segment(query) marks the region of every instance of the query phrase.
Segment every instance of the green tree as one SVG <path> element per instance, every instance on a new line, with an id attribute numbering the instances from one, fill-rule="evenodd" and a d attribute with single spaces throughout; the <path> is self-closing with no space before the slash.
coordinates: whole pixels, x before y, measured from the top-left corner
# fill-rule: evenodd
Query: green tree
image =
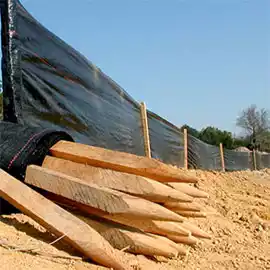
<path id="1" fill-rule="evenodd" d="M 266 146 L 268 141 L 270 129 L 270 118 L 269 111 L 264 108 L 262 109 L 258 109 L 256 105 L 252 105 L 242 111 L 240 115 L 237 119 L 237 126 L 241 128 L 245 133 L 253 147 L 262 151 Z"/>
<path id="2" fill-rule="evenodd" d="M 245 136 L 246 137 L 235 137 L 233 140 L 233 148 L 244 147 L 250 148 L 250 141 L 249 137 Z"/>
<path id="3" fill-rule="evenodd" d="M 234 140 L 231 133 L 227 131 L 223 131 L 211 126 L 210 126 L 201 130 L 200 134 L 199 135 L 199 139 L 209 144 L 219 146 L 220 143 L 222 143 L 224 147 L 228 149 L 232 149 L 233 147 Z"/>
<path id="4" fill-rule="evenodd" d="M 257 139 L 257 145 L 259 150 L 265 152 L 270 152 L 270 131 L 265 131 L 263 132 L 259 135 L 258 135 L 256 139 Z"/>
<path id="5" fill-rule="evenodd" d="M 180 128 L 183 133 L 184 129 L 187 129 L 188 134 L 194 137 L 198 138 L 199 136 L 199 134 L 200 132 L 194 128 L 190 127 L 190 126 L 186 124 L 184 125 Z"/>

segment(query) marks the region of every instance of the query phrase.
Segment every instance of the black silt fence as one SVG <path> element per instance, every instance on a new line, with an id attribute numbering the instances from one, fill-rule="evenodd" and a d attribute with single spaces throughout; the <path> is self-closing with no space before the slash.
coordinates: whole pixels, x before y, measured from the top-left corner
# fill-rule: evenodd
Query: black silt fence
<path id="1" fill-rule="evenodd" d="M 255 157 L 256 155 L 256 161 L 257 169 L 259 170 L 267 168 L 270 168 L 270 154 L 265 154 L 256 152 Z"/>
<path id="2" fill-rule="evenodd" d="M 166 163 L 172 164 L 180 167 L 184 167 L 184 138 L 183 134 L 180 129 L 175 126 L 169 122 L 157 115 L 149 111 L 147 113 L 148 117 L 148 121 L 150 142 L 152 157 L 160 160 Z"/>
<path id="3" fill-rule="evenodd" d="M 253 163 L 252 156 L 252 152 L 240 152 L 232 150 L 224 149 L 224 154 L 225 168 L 228 172 L 229 171 L 250 170 L 253 169 Z"/>
<path id="4" fill-rule="evenodd" d="M 145 155 L 143 133 L 141 119 L 140 104 L 136 101 L 122 88 L 82 55 L 44 27 L 27 12 L 18 0 L 0 0 L 2 27 L 2 65 L 4 118 L 5 122 L 11 122 L 36 128 L 58 130 L 70 135 L 77 142 L 140 155 Z M 178 128 L 158 115 L 148 111 L 149 134 L 152 157 L 167 163 L 176 165 L 180 167 L 184 167 L 184 137 Z M 220 151 L 219 147 L 207 144 L 191 136 L 188 136 L 188 167 L 209 170 L 222 170 Z M 245 153 L 224 150 L 225 166 L 227 170 L 246 170 L 250 165 Z M 261 155 L 257 157 L 258 168 L 270 167 L 269 155 Z"/>
<path id="5" fill-rule="evenodd" d="M 197 169 L 216 170 L 222 170 L 221 157 L 220 153 L 220 149 L 219 147 L 207 144 L 192 136 L 188 135 L 188 162 L 189 168 Z"/>
<path id="6" fill-rule="evenodd" d="M 78 142 L 139 155 L 144 155 L 144 148 L 140 115 L 140 105 L 117 84 L 78 52 L 44 27 L 29 14 L 17 0 L 1 1 L 6 3 L 6 7 L 1 9 L 2 17 L 2 45 L 3 59 L 2 64 L 4 116 L 5 121 L 45 128 L 60 129 L 68 133 Z"/>

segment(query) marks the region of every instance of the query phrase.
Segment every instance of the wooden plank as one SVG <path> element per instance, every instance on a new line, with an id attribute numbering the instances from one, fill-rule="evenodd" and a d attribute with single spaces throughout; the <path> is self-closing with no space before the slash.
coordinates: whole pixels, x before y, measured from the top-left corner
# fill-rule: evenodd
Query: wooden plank
<path id="1" fill-rule="evenodd" d="M 170 186 L 176 189 L 177 190 L 182 192 L 192 197 L 197 198 L 209 198 L 209 195 L 205 192 L 194 187 L 194 186 L 184 183 L 179 183 L 169 182 L 171 183 L 166 183 Z"/>
<path id="2" fill-rule="evenodd" d="M 211 239 L 211 235 L 207 233 L 201 229 L 197 226 L 193 224 L 191 224 L 186 221 L 185 221 L 181 223 L 181 227 L 182 227 L 190 231 L 192 235 L 199 238 L 210 239 Z"/>
<path id="3" fill-rule="evenodd" d="M 199 212 L 202 210 L 202 206 L 200 204 L 192 202 L 192 203 L 174 202 L 168 202 L 164 203 L 164 206 L 169 209 L 172 210 L 190 211 L 194 211 Z"/>
<path id="4" fill-rule="evenodd" d="M 206 213 L 202 212 L 192 211 L 187 211 L 175 210 L 171 210 L 178 214 L 184 217 L 193 218 L 206 218 L 207 214 L 206 216 Z"/>
<path id="5" fill-rule="evenodd" d="M 168 238 L 176 243 L 180 243 L 188 245 L 195 245 L 199 242 L 198 239 L 192 236 L 181 236 L 171 235 L 167 235 Z"/>
<path id="6" fill-rule="evenodd" d="M 188 167 L 188 136 L 187 129 L 184 129 L 184 167 L 187 171 Z"/>
<path id="7" fill-rule="evenodd" d="M 157 238 L 151 236 L 142 232 L 134 230 L 134 229 L 121 226 L 114 223 L 110 223 L 103 221 L 105 220 L 100 221 L 97 219 L 90 218 L 82 216 L 77 216 L 82 220 L 93 228 L 105 238 L 113 247 L 121 250 L 124 249 L 130 253 L 147 255 L 154 256 L 154 255 L 167 257 L 170 258 L 178 256 L 178 249 L 171 245 Z"/>
<path id="8" fill-rule="evenodd" d="M 160 241 L 161 241 L 177 250 L 179 255 L 187 255 L 187 250 L 166 237 L 158 235 L 152 234 L 148 234 L 152 237 Z"/>
<path id="9" fill-rule="evenodd" d="M 111 221 L 124 225 L 136 228 L 142 231 L 155 234 L 163 235 L 165 236 L 169 234 L 185 236 L 191 235 L 191 232 L 187 229 L 182 227 L 182 224 L 185 224 L 185 227 L 189 225 L 185 223 L 185 218 L 183 218 L 183 222 L 177 222 L 163 221 L 147 219 L 138 219 L 134 217 L 131 218 L 128 216 L 116 214 L 108 214 L 104 212 L 76 202 L 60 196 L 51 193 L 45 192 L 45 196 L 51 200 L 64 207 L 72 211 L 78 211 L 82 213 L 87 214 L 93 215 Z"/>
<path id="10" fill-rule="evenodd" d="M 0 170 L 0 196 L 24 213 L 40 224 L 49 231 L 58 236 L 65 235 L 63 239 L 75 248 L 82 252 L 86 256 L 102 265 L 116 269 L 131 269 L 122 263 L 119 255 L 105 239 L 93 229 L 82 221 L 60 207 L 56 205 L 28 187 L 2 170 Z"/>
<path id="11" fill-rule="evenodd" d="M 225 172 L 225 163 L 224 156 L 223 145 L 224 144 L 220 143 L 220 153 L 221 161 L 222 171 Z"/>
<path id="12" fill-rule="evenodd" d="M 141 113 L 141 120 L 143 132 L 144 144 L 145 152 L 145 156 L 149 158 L 151 158 L 151 154 L 150 139 L 149 133 L 148 122 L 147 111 L 146 106 L 144 102 L 142 102 L 140 107 Z"/>
<path id="13" fill-rule="evenodd" d="M 151 201 L 160 203 L 165 202 L 177 201 L 186 202 L 190 202 L 194 199 L 182 192 L 176 190 L 166 185 L 151 179 L 140 176 L 124 173 L 119 172 L 107 169 L 100 168 L 80 163 L 73 162 L 68 160 L 47 156 L 43 162 L 42 167 L 63 173 L 68 175 L 74 177 L 78 178 L 90 184 L 96 184 L 96 185 L 109 188 L 144 198 Z"/>
<path id="14" fill-rule="evenodd" d="M 99 215 L 106 219 L 122 224 L 134 227 L 135 228 L 139 229 L 145 232 L 162 235 L 172 234 L 177 235 L 182 235 L 187 236 L 191 234 L 188 230 L 181 227 L 181 223 L 171 222 L 167 221 L 151 220 L 149 219 L 141 220 L 133 218 L 131 219 L 127 217 L 121 216 L 120 217 L 115 215 Z"/>
<path id="15" fill-rule="evenodd" d="M 181 217 L 173 212 L 159 205 L 140 198 L 139 198 L 110 189 L 101 187 L 96 185 L 87 183 L 77 178 L 66 175 L 49 169 L 32 165 L 27 168 L 26 173 L 25 182 L 34 186 L 77 202 L 102 211 L 105 213 L 116 214 L 123 214 L 132 217 L 153 219 L 175 221 L 182 221 Z"/>
<path id="16" fill-rule="evenodd" d="M 51 154 L 56 157 L 70 160 L 76 162 L 109 169 L 147 177 L 162 182 L 182 182 L 195 183 L 199 180 L 195 177 L 188 174 L 178 169 L 163 163 L 157 160 L 122 152 L 114 151 L 82 144 L 64 141 L 60 141 L 50 149 Z"/>

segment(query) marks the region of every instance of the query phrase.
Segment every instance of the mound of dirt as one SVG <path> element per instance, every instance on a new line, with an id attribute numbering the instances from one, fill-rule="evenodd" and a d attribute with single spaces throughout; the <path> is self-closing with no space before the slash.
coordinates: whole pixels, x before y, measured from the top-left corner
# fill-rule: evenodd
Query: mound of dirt
<path id="1" fill-rule="evenodd" d="M 236 150 L 234 151 L 243 152 L 252 152 L 246 147 L 239 147 L 233 150 Z"/>
<path id="2" fill-rule="evenodd" d="M 198 200 L 205 208 L 208 215 L 208 219 L 192 219 L 192 221 L 213 236 L 213 240 L 203 240 L 194 248 L 190 248 L 188 256 L 163 262 L 162 258 L 156 258 L 156 263 L 142 256 L 125 255 L 127 260 L 132 261 L 135 269 L 146 269 L 169 270 L 184 269 L 188 270 L 195 269 L 216 269 L 220 270 L 231 269 L 270 269 L 270 170 L 238 172 L 230 173 L 195 171 L 189 173 L 201 178 L 198 187 L 209 193 L 210 198 Z M 70 258 L 66 256 L 79 256 L 76 252 L 64 244 L 61 240 L 54 244 L 50 244 L 56 239 L 43 228 L 23 214 L 4 216 L 0 217 L 0 246 L 1 270 L 15 269 L 17 270 L 38 269 L 62 270 L 60 269 L 89 270 L 106 269 L 83 261 L 76 258 Z"/>

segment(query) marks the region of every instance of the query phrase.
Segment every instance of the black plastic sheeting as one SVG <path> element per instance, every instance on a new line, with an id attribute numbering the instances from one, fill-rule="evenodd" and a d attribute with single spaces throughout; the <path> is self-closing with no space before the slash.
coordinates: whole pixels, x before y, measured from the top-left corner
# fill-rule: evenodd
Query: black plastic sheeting
<path id="1" fill-rule="evenodd" d="M 4 120 L 22 124 L 29 123 L 33 126 L 37 126 L 45 128 L 57 128 L 66 131 L 78 142 L 115 150 L 123 151 L 139 155 L 144 155 L 143 133 L 140 116 L 140 105 L 133 99 L 119 86 L 80 54 L 42 26 L 27 12 L 17 0 L 9 0 L 7 8 L 2 11 L 3 62 L 4 114 Z M 149 124 L 152 155 L 165 162 L 183 166 L 183 139 L 179 129 L 155 114 L 149 112 Z"/>
<path id="2" fill-rule="evenodd" d="M 256 163 L 257 169 L 262 170 L 260 169 L 270 168 L 270 154 L 268 154 L 260 153 L 256 152 Z"/>
<path id="3" fill-rule="evenodd" d="M 0 0 L 2 27 L 2 64 L 4 119 L 6 121 L 44 129 L 61 130 L 69 134 L 78 142 L 139 155 L 144 155 L 143 133 L 140 116 L 140 105 L 119 86 L 79 53 L 45 28 L 26 11 L 18 0 Z M 148 118 L 152 157 L 159 159 L 164 162 L 183 167 L 184 163 L 183 135 L 177 127 L 152 112 L 148 112 Z M 209 145 L 189 135 L 188 146 L 189 167 L 210 170 L 221 170 L 221 161 L 219 147 Z M 225 164 L 228 170 L 246 169 L 248 163 L 244 155 L 235 152 L 225 151 Z M 269 157 L 262 156 L 259 161 L 260 167 L 270 167 Z"/>
<path id="4" fill-rule="evenodd" d="M 231 171 L 247 170 L 251 170 L 253 169 L 253 165 L 252 154 L 249 152 L 241 152 L 232 150 L 224 149 L 223 152 L 224 152 L 224 156 L 225 166 L 226 170 Z"/>
<path id="5" fill-rule="evenodd" d="M 194 137 L 190 135 L 188 135 L 188 162 L 189 168 L 197 169 L 216 170 L 222 170 L 221 159 L 220 151 L 219 147 L 207 144 Z"/>
<path id="6" fill-rule="evenodd" d="M 157 115 L 152 112 L 148 111 L 147 113 L 148 119 L 149 132 L 151 149 L 152 157 L 160 160 L 166 163 L 172 164 L 183 168 L 184 162 L 184 142 L 183 133 L 181 133 L 180 129 L 175 126 L 164 119 Z"/>
<path id="7" fill-rule="evenodd" d="M 27 126 L 4 122 L 0 122 L 0 168 L 21 181 L 24 179 L 25 173 L 27 166 L 32 164 L 41 165 L 46 155 L 49 154 L 49 149 L 56 143 L 61 140 L 73 141 L 73 139 L 67 134 L 61 131 L 53 130 L 49 129 L 35 128 Z M 5 201 L 0 199 L 0 214 L 7 212 L 10 207 Z"/>
<path id="8" fill-rule="evenodd" d="M 17 0 L 8 0 L 8 7 L 2 10 L 2 48 L 3 54 L 2 69 L 4 101 L 4 120 L 22 124 L 29 124 L 45 128 L 61 129 L 69 133 L 76 141 L 87 144 L 142 155 L 144 154 L 144 147 L 143 143 L 139 104 L 134 100 L 119 86 L 79 53 L 45 28 L 28 13 Z"/>

